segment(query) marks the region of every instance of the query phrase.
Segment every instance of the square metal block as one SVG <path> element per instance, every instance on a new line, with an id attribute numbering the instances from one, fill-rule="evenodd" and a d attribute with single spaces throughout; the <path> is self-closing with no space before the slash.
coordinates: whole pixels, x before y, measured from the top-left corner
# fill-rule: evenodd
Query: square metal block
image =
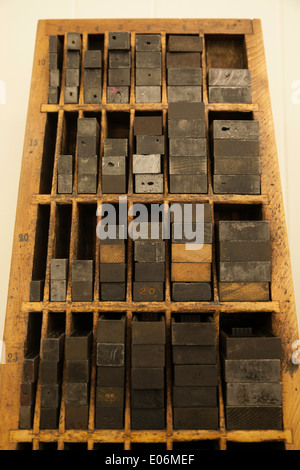
<path id="1" fill-rule="evenodd" d="M 66 69 L 80 69 L 80 52 L 75 50 L 70 50 L 66 52 Z"/>
<path id="2" fill-rule="evenodd" d="M 122 139 L 114 138 L 116 139 L 111 139 L 107 138 L 109 139 L 104 139 L 104 156 L 127 156 L 128 154 L 128 139 Z"/>
<path id="3" fill-rule="evenodd" d="M 100 50 L 86 50 L 84 54 L 84 68 L 88 68 L 92 69 L 97 68 L 101 68 L 102 66 L 102 51 Z"/>
<path id="4" fill-rule="evenodd" d="M 68 259 L 51 259 L 50 262 L 50 279 L 53 280 L 65 280 L 67 279 L 68 271 L 68 265 L 69 267 Z"/>
<path id="5" fill-rule="evenodd" d="M 65 104 L 77 104 L 78 102 L 79 92 L 78 87 L 74 86 L 65 86 L 64 93 L 64 100 Z"/>
<path id="6" fill-rule="evenodd" d="M 108 49 L 111 50 L 129 50 L 130 48 L 130 33 L 128 32 L 109 32 L 108 37 Z"/>
<path id="7" fill-rule="evenodd" d="M 65 76 L 65 84 L 68 88 L 70 85 L 70 87 L 74 86 L 79 87 L 80 85 L 80 70 L 78 69 L 66 69 Z"/>
<path id="8" fill-rule="evenodd" d="M 138 174 L 140 175 L 135 175 L 135 192 L 138 193 L 163 193 L 163 175 L 161 174 L 141 174 L 143 175 Z"/>
<path id="9" fill-rule="evenodd" d="M 66 300 L 67 281 L 65 280 L 50 280 L 50 301 L 55 302 L 65 302 Z"/>
<path id="10" fill-rule="evenodd" d="M 135 85 L 138 86 L 161 86 L 162 84 L 162 72 L 160 68 L 142 68 L 138 69 L 138 67 L 135 71 Z"/>
<path id="11" fill-rule="evenodd" d="M 138 51 L 161 51 L 161 35 L 159 34 L 136 34 L 135 39 L 135 50 Z"/>
<path id="12" fill-rule="evenodd" d="M 48 90 L 48 104 L 58 104 L 59 102 L 60 89 L 56 86 L 50 86 Z"/>
<path id="13" fill-rule="evenodd" d="M 130 68 L 131 66 L 131 52 L 129 51 L 114 50 L 110 51 L 109 50 L 108 56 L 109 64 L 109 68 Z"/>
<path id="14" fill-rule="evenodd" d="M 130 72 L 131 72 L 130 68 L 125 68 L 121 69 L 108 69 L 108 85 L 111 86 L 130 86 Z"/>
<path id="15" fill-rule="evenodd" d="M 136 86 L 135 89 L 135 97 L 136 103 L 160 103 L 161 101 L 161 87 L 159 86 Z"/>
<path id="16" fill-rule="evenodd" d="M 97 191 L 97 175 L 93 174 L 78 174 L 78 183 L 77 190 L 79 194 L 95 194 Z"/>
<path id="17" fill-rule="evenodd" d="M 67 50 L 71 50 L 80 51 L 81 47 L 81 37 L 80 33 L 72 32 L 68 32 L 67 35 Z"/>
<path id="18" fill-rule="evenodd" d="M 58 194 L 72 194 L 73 190 L 73 176 L 72 174 L 68 175 L 60 175 L 59 173 L 57 181 L 57 190 Z"/>
<path id="19" fill-rule="evenodd" d="M 60 84 L 61 74 L 59 69 L 51 69 L 49 72 L 49 86 L 52 87 L 60 87 Z"/>
<path id="20" fill-rule="evenodd" d="M 44 286 L 44 280 L 34 280 L 30 282 L 30 302 L 39 302 L 43 300 Z"/>
<path id="21" fill-rule="evenodd" d="M 126 300 L 126 284 L 125 282 L 121 283 L 103 283 L 103 281 L 100 285 L 100 292 L 101 300 L 104 301 L 122 301 Z"/>
<path id="22" fill-rule="evenodd" d="M 102 157 L 102 175 L 125 175 L 126 173 L 126 157 L 124 156 L 113 156 L 111 157 Z"/>
<path id="23" fill-rule="evenodd" d="M 100 69 L 84 69 L 84 87 L 85 89 L 94 88 L 98 88 L 98 89 L 102 87 L 102 70 Z"/>
<path id="24" fill-rule="evenodd" d="M 96 87 L 92 87 L 88 88 L 85 86 L 84 91 L 84 103 L 91 104 L 101 104 L 102 100 L 102 89 L 101 85 L 100 85 Z"/>
<path id="25" fill-rule="evenodd" d="M 97 366 L 114 367 L 120 367 L 124 366 L 125 362 L 125 347 L 124 343 L 97 343 Z"/>
<path id="26" fill-rule="evenodd" d="M 89 156 L 78 156 L 78 175 L 97 175 L 98 171 L 98 156 L 96 155 L 91 155 Z"/>
<path id="27" fill-rule="evenodd" d="M 57 163 L 57 171 L 59 175 L 72 175 L 73 169 L 73 156 L 71 155 L 60 155 L 56 158 L 58 158 Z"/>
<path id="28" fill-rule="evenodd" d="M 117 86 L 119 87 L 114 86 L 110 86 L 108 87 L 107 88 L 107 102 L 110 103 L 128 103 L 129 101 L 129 87 L 127 86 Z"/>

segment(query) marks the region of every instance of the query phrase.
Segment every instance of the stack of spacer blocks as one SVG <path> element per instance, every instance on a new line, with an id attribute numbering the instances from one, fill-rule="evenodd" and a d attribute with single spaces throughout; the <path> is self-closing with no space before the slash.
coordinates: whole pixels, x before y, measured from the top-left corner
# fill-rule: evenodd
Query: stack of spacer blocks
<path id="1" fill-rule="evenodd" d="M 127 191 L 127 173 L 128 139 L 122 138 L 123 139 L 115 138 L 108 138 L 104 140 L 104 153 L 102 159 L 102 193 L 107 194 L 125 194 Z"/>
<path id="2" fill-rule="evenodd" d="M 216 326 L 210 317 L 203 319 L 203 315 L 189 314 L 185 314 L 175 315 L 172 319 L 172 353 L 174 378 L 173 395 L 174 429 L 218 429 L 218 373 L 216 347 Z"/>
<path id="3" fill-rule="evenodd" d="M 161 91 L 162 77 L 162 67 L 161 44 L 161 36 L 154 34 L 149 35 L 145 34 L 137 34 L 135 38 L 135 60 L 136 64 L 135 77 L 135 99 L 136 103 L 160 103 L 162 95 Z"/>
<path id="4" fill-rule="evenodd" d="M 109 32 L 108 37 L 108 57 L 109 63 L 108 72 L 107 103 L 129 103 L 130 91 L 131 54 L 130 47 L 130 32 Z"/>
<path id="5" fill-rule="evenodd" d="M 145 313 L 133 316 L 132 327 L 131 380 L 131 427 L 136 430 L 151 429 L 165 429 L 165 345 L 166 341 L 165 320 L 164 316 L 159 314 Z"/>
<path id="6" fill-rule="evenodd" d="M 57 190 L 58 194 L 72 194 L 73 190 L 73 155 L 59 155 L 57 163 Z"/>
<path id="7" fill-rule="evenodd" d="M 96 358 L 97 370 L 96 401 L 95 416 L 95 427 L 99 429 L 122 429 L 124 425 L 125 384 L 125 352 L 126 330 L 126 314 L 106 314 L 100 315 L 97 324 L 97 360 Z"/>
<path id="8" fill-rule="evenodd" d="M 65 302 L 66 300 L 67 283 L 68 273 L 68 259 L 52 259 L 50 262 L 50 301 Z"/>
<path id="9" fill-rule="evenodd" d="M 65 332 L 58 330 L 52 330 L 42 342 L 42 356 L 40 366 L 41 399 L 40 428 L 43 429 L 54 429 L 58 427 L 61 397 L 61 389 L 63 360 L 65 337 Z"/>
<path id="10" fill-rule="evenodd" d="M 163 301 L 164 297 L 165 275 L 165 240 L 162 239 L 163 235 L 163 228 L 161 223 L 140 222 L 141 234 L 140 239 L 134 239 L 134 268 L 133 301 Z"/>
<path id="11" fill-rule="evenodd" d="M 270 430 L 282 429 L 282 396 L 281 371 L 281 339 L 268 332 L 247 327 L 236 327 L 221 331 L 220 341 L 221 345 L 221 357 L 224 385 L 226 424 L 227 430 Z"/>
<path id="12" fill-rule="evenodd" d="M 110 225 L 108 229 L 112 231 L 113 236 L 100 241 L 100 283 L 101 301 L 124 301 L 126 298 L 126 248 L 124 234 L 125 227 L 121 225 Z"/>
<path id="13" fill-rule="evenodd" d="M 101 104 L 102 98 L 102 50 L 86 50 L 84 54 L 84 103 L 90 103 Z"/>
<path id="14" fill-rule="evenodd" d="M 161 165 L 161 155 L 164 154 L 164 139 L 162 125 L 162 116 L 135 116 L 134 125 L 134 135 L 136 136 L 137 148 L 137 154 L 133 154 L 133 169 L 135 188 L 135 193 L 163 193 L 163 177 Z M 151 150 L 156 150 L 156 152 L 152 154 Z"/>
<path id="15" fill-rule="evenodd" d="M 94 280 L 93 273 L 93 260 L 74 260 L 72 263 L 72 302 L 88 301 L 92 302 L 93 298 L 93 284 Z"/>
<path id="16" fill-rule="evenodd" d="M 201 212 L 203 219 L 198 222 L 197 204 L 187 204 L 181 203 L 181 219 L 176 218 L 176 212 L 171 213 L 171 234 L 172 238 L 171 249 L 171 271 L 172 293 L 172 300 L 177 302 L 188 301 L 207 301 L 211 300 L 212 293 L 211 284 L 212 262 L 212 211 L 209 204 L 203 204 Z M 199 243 L 195 240 L 198 235 Z"/>
<path id="17" fill-rule="evenodd" d="M 167 91 L 169 103 L 183 101 L 198 102 L 202 102 L 202 74 L 201 61 L 203 49 L 203 38 L 198 36 L 170 35 L 168 39 L 167 48 Z"/>
<path id="18" fill-rule="evenodd" d="M 169 103 L 168 122 L 169 152 L 169 192 L 179 194 L 188 194 L 207 193 L 208 185 L 207 178 L 207 150 L 205 120 L 205 108 L 204 103 L 200 103 L 181 102 L 179 103 Z"/>
<path id="19" fill-rule="evenodd" d="M 97 193 L 98 162 L 99 147 L 100 135 L 100 127 L 96 118 L 78 118 L 77 123 L 77 145 L 78 167 L 78 177 L 77 190 L 79 194 Z"/>
<path id="20" fill-rule="evenodd" d="M 61 79 L 62 53 L 62 48 L 60 40 L 57 35 L 49 35 L 49 79 L 48 102 L 50 104 L 58 104 L 59 102 Z"/>
<path id="21" fill-rule="evenodd" d="M 77 104 L 79 100 L 80 75 L 81 57 L 81 34 L 73 32 L 69 32 L 67 35 L 66 67 L 65 74 L 64 104 Z"/>
<path id="22" fill-rule="evenodd" d="M 33 421 L 35 401 L 37 384 L 39 365 L 39 361 L 40 357 L 39 352 L 35 351 L 31 351 L 26 353 L 23 361 L 23 367 L 22 382 L 20 386 L 20 397 L 19 420 L 19 429 L 31 429 L 33 425 Z"/>
<path id="23" fill-rule="evenodd" d="M 91 355 L 92 351 L 92 331 L 79 328 L 74 330 L 71 334 L 66 336 L 66 345 L 65 349 L 66 369 L 65 400 L 65 425 L 66 429 L 88 429 L 89 411 L 90 381 Z"/>
<path id="24" fill-rule="evenodd" d="M 216 194 L 261 194 L 261 175 L 259 130 L 259 121 L 243 120 L 216 120 L 212 122 L 211 133 L 211 137 L 213 149 L 213 167 L 214 171 L 213 180 L 213 189 Z"/>
<path id="25" fill-rule="evenodd" d="M 247 69 L 219 69 L 211 68 L 208 73 L 208 81 L 209 103 L 244 103 L 249 104 L 252 102 L 251 97 L 251 71 Z"/>
<path id="26" fill-rule="evenodd" d="M 219 297 L 221 301 L 268 301 L 270 296 L 271 267 L 270 242 L 270 227 L 268 221 L 220 221 L 218 225 L 218 255 L 219 261 L 218 266 L 219 270 Z"/>

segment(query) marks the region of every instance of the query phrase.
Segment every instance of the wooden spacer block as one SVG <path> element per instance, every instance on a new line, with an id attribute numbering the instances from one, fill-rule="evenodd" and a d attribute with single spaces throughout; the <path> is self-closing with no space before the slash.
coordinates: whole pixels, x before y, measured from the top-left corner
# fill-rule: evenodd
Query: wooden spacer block
<path id="1" fill-rule="evenodd" d="M 126 253 L 125 246 L 124 244 L 122 245 L 101 245 L 100 248 L 100 263 L 125 263 L 125 257 Z"/>
<path id="2" fill-rule="evenodd" d="M 212 245 L 210 244 L 198 245 L 200 246 L 194 245 L 192 250 L 189 250 L 185 244 L 178 244 L 172 243 L 171 250 L 171 259 L 172 263 L 212 263 Z"/>
<path id="3" fill-rule="evenodd" d="M 211 263 L 176 263 L 172 262 L 171 269 L 171 282 L 211 282 Z"/>
<path id="4" fill-rule="evenodd" d="M 269 282 L 235 282 L 231 283 L 219 282 L 218 284 L 220 301 L 245 301 L 243 302 L 252 301 L 270 301 L 270 286 Z"/>

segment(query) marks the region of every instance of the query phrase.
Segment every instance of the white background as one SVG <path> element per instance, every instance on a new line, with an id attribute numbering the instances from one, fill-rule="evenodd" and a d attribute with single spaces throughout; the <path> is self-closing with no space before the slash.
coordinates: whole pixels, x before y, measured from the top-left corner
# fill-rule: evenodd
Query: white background
<path id="1" fill-rule="evenodd" d="M 292 261 L 295 293 L 298 307 L 300 309 L 300 247 L 298 240 L 300 229 L 300 54 L 300 0 L 127 0 L 0 0 L 0 78 L 6 85 L 6 104 L 0 104 L 0 191 L 1 213 L 0 252 L 0 339 L 2 335 L 5 315 L 15 214 L 29 92 L 37 22 L 40 19 L 91 18 L 260 18 L 262 22 L 276 135 Z"/>

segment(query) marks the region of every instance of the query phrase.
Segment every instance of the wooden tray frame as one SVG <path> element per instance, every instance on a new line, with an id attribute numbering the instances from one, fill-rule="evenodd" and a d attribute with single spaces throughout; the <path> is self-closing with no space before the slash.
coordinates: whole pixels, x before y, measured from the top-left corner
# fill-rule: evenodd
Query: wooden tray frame
<path id="1" fill-rule="evenodd" d="M 226 450 L 228 441 L 245 442 L 283 441 L 287 449 L 300 449 L 300 373 L 297 366 L 291 363 L 292 343 L 298 339 L 298 332 L 287 234 L 268 83 L 261 25 L 260 20 L 167 20 L 42 20 L 38 25 L 18 200 L 4 338 L 6 349 L 6 365 L 1 365 L 0 424 L 0 449 L 16 449 L 18 443 L 32 443 L 32 449 L 40 449 L 40 443 L 57 442 L 57 449 L 64 449 L 64 443 L 86 443 L 89 450 L 93 449 L 95 443 L 123 443 L 126 450 L 131 449 L 131 443 L 165 443 L 168 450 L 172 450 L 174 441 L 216 440 L 220 450 Z M 127 298 L 125 302 L 99 302 L 99 240 L 96 244 L 95 302 L 89 303 L 71 303 L 71 286 L 69 280 L 66 303 L 49 302 L 49 266 L 55 240 L 56 205 L 63 203 L 72 204 L 72 217 L 70 251 L 70 262 L 74 259 L 76 248 L 78 203 L 85 202 L 99 205 L 103 202 L 118 202 L 117 195 L 102 195 L 100 186 L 97 196 L 56 194 L 57 177 L 56 170 L 63 134 L 64 112 L 75 111 L 82 118 L 84 111 L 102 112 L 101 156 L 107 128 L 106 111 L 126 111 L 130 113 L 130 164 L 132 159 L 134 114 L 136 110 L 162 110 L 165 134 L 167 121 L 167 98 L 165 65 L 166 37 L 168 33 L 185 34 L 244 34 L 248 66 L 252 73 L 252 104 L 208 104 L 205 59 L 203 63 L 203 98 L 206 108 L 207 134 L 208 132 L 208 111 L 226 111 L 253 112 L 253 118 L 260 121 L 262 174 L 262 194 L 257 196 L 214 195 L 212 189 L 212 177 L 209 171 L 209 190 L 207 195 L 168 195 L 167 158 L 164 159 L 164 195 L 135 195 L 132 190 L 133 174 L 129 170 L 128 205 L 138 202 L 209 202 L 213 210 L 214 204 L 245 204 L 262 205 L 263 217 L 271 225 L 272 265 L 271 301 L 267 302 L 219 302 L 215 258 L 213 264 L 213 280 L 214 302 L 171 303 L 170 290 L 170 264 L 167 258 L 165 302 L 132 302 L 132 242 L 128 240 L 128 255 Z M 173 430 L 171 395 L 171 350 L 167 350 L 167 426 L 165 431 L 131 431 L 130 426 L 130 375 L 128 366 L 126 394 L 125 429 L 120 431 L 94 430 L 95 386 L 95 343 L 94 345 L 89 423 L 88 430 L 64 430 L 64 383 L 59 425 L 57 430 L 39 430 L 40 402 L 40 383 L 38 383 L 33 430 L 18 430 L 19 392 L 22 369 L 23 351 L 29 312 L 42 312 L 42 338 L 47 332 L 48 312 L 66 312 L 66 333 L 70 332 L 72 312 L 93 312 L 94 333 L 99 312 L 126 311 L 129 327 L 133 312 L 150 311 L 165 312 L 168 328 L 172 312 L 209 312 L 213 314 L 218 334 L 220 313 L 271 312 L 273 329 L 282 339 L 283 355 L 282 368 L 284 429 L 276 431 L 226 431 L 222 390 L 219 386 L 220 429 L 216 431 L 194 430 L 195 431 Z M 83 86 L 80 87 L 79 105 L 65 105 L 63 101 L 63 84 L 59 105 L 47 105 L 48 83 L 48 34 L 66 35 L 67 31 L 79 31 L 82 35 L 84 51 L 87 46 L 88 34 L 104 34 L 104 70 L 107 68 L 107 47 L 108 31 L 131 31 L 131 50 L 134 51 L 135 33 L 160 33 L 162 40 L 163 73 L 162 104 L 134 104 L 134 73 L 131 82 L 130 104 L 106 104 L 106 73 L 104 73 L 102 105 L 83 105 Z M 38 204 L 50 205 L 50 218 L 44 302 L 29 303 L 29 287 L 32 269 Z M 51 194 L 39 194 L 41 164 L 46 116 L 53 112 L 58 112 L 57 136 Z M 28 242 L 20 241 L 19 234 L 28 233 Z M 130 351 L 130 327 L 126 347 Z M 64 83 L 65 66 L 63 62 L 62 83 Z M 75 168 L 75 188 L 77 175 Z"/>

